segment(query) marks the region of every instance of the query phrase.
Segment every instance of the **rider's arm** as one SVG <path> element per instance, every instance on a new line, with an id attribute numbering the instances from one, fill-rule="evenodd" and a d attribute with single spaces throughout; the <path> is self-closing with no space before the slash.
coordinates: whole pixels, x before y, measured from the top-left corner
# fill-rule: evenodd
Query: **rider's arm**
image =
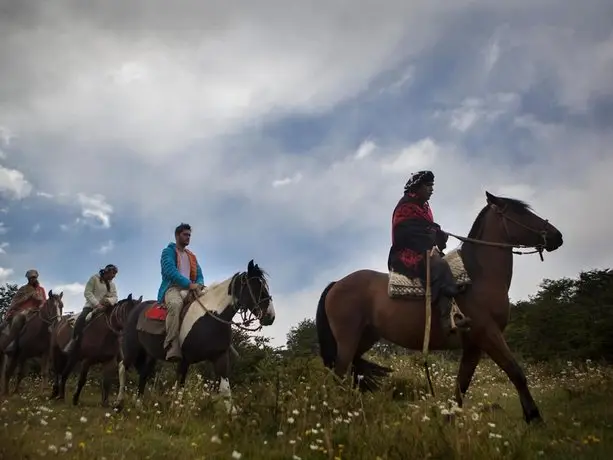
<path id="1" fill-rule="evenodd" d="M 199 263 L 197 263 L 197 275 L 195 283 L 197 284 L 204 285 L 204 281 L 203 274 L 201 267 Z"/>
<path id="2" fill-rule="evenodd" d="M 188 289 L 191 283 L 190 280 L 183 276 L 179 271 L 176 266 L 175 256 L 173 248 L 166 247 L 162 252 L 160 261 L 161 267 L 162 276 L 169 279 L 171 283 L 179 286 L 184 289 Z"/>
<path id="3" fill-rule="evenodd" d="M 93 275 L 88 281 L 85 288 L 84 292 L 84 296 L 87 302 L 87 306 L 93 308 L 97 306 L 99 302 L 95 297 L 93 293 L 97 275 Z"/>
<path id="4" fill-rule="evenodd" d="M 425 250 L 434 246 L 434 235 L 431 229 L 433 224 L 428 221 L 422 208 L 414 203 L 404 203 L 395 209 L 393 217 L 393 228 L 395 244 L 413 248 L 423 248 Z"/>
<path id="5" fill-rule="evenodd" d="M 111 305 L 115 305 L 118 301 L 118 295 L 115 283 L 112 280 L 110 283 L 110 291 L 107 295 L 107 300 Z"/>

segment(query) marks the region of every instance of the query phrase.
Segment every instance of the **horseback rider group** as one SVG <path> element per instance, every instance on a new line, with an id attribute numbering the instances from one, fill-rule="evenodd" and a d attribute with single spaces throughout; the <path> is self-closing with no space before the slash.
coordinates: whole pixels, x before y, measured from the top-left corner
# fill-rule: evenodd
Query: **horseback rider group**
<path id="1" fill-rule="evenodd" d="M 459 291 L 449 266 L 442 258 L 442 252 L 446 247 L 448 236 L 434 220 L 429 201 L 433 193 L 434 175 L 431 171 L 420 171 L 413 174 L 405 185 L 403 194 L 394 209 L 392 217 L 392 242 L 388 259 L 388 269 L 407 277 L 420 279 L 425 287 L 426 277 L 426 251 L 432 251 L 431 264 L 431 286 L 433 298 L 438 307 L 443 329 L 447 334 L 451 332 L 451 317 L 452 301 Z M 196 257 L 187 247 L 191 238 L 191 226 L 182 222 L 175 230 L 175 243 L 171 242 L 162 250 L 160 262 L 162 280 L 158 291 L 157 302 L 167 308 L 165 347 L 167 361 L 181 360 L 181 348 L 179 343 L 180 313 L 188 292 L 199 293 L 204 287 L 203 273 Z M 72 338 L 63 350 L 70 354 L 75 348 L 85 327 L 87 316 L 94 311 L 115 305 L 118 300 L 117 291 L 114 280 L 118 273 L 117 266 L 110 264 L 89 278 L 84 291 L 86 302 L 75 324 Z M 25 312 L 39 308 L 47 298 L 45 291 L 38 281 L 39 273 L 35 270 L 29 270 L 26 274 L 28 283 L 16 292 L 4 321 L 0 326 L 0 332 L 9 325 L 25 321 Z"/>

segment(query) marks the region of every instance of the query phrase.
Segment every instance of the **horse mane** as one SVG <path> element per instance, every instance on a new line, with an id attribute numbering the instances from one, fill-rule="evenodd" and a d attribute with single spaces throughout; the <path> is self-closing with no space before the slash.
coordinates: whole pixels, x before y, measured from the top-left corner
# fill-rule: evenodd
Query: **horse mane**
<path id="1" fill-rule="evenodd" d="M 463 261 L 468 272 L 471 277 L 479 273 L 480 267 L 474 251 L 475 243 L 467 242 L 463 242 L 460 246 L 462 250 Z M 532 207 L 526 202 L 518 199 L 506 197 L 496 197 L 498 202 L 505 207 L 519 214 L 525 214 L 532 211 Z M 468 234 L 468 238 L 476 239 L 480 239 L 483 231 L 483 222 L 487 213 L 490 208 L 490 203 L 487 203 L 481 210 L 477 216 Z"/>

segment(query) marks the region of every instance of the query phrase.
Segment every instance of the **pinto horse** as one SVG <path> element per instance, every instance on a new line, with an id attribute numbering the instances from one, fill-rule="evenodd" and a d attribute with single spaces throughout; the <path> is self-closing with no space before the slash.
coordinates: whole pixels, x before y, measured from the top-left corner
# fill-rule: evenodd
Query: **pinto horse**
<path id="1" fill-rule="evenodd" d="M 34 309 L 24 315 L 16 316 L 8 336 L 5 339 L 5 344 L 15 340 L 15 346 L 14 351 L 4 351 L 4 357 L 2 369 L 2 385 L 5 395 L 9 395 L 9 382 L 16 368 L 18 368 L 17 380 L 14 393 L 18 393 L 20 384 L 24 376 L 24 365 L 27 359 L 41 357 L 41 372 L 42 376 L 41 391 L 44 391 L 49 378 L 50 362 L 50 344 L 52 332 L 62 314 L 63 306 L 63 292 L 56 294 L 50 289 L 47 299 L 40 308 Z"/>
<path id="2" fill-rule="evenodd" d="M 67 379 L 78 362 L 82 361 L 81 369 L 77 387 L 73 395 L 72 403 L 78 405 L 80 394 L 86 382 L 89 369 L 92 365 L 103 364 L 102 405 L 107 407 L 112 378 L 119 355 L 119 337 L 128 315 L 134 307 L 142 301 L 142 297 L 134 300 L 131 293 L 126 299 L 121 300 L 114 305 L 105 307 L 101 312 L 90 312 L 91 317 L 84 328 L 78 346 L 71 354 L 67 355 L 63 350 L 71 338 L 74 327 L 72 323 L 75 316 L 63 318 L 56 328 L 52 337 L 51 354 L 55 372 L 55 376 L 53 388 L 50 398 L 63 401 L 65 397 L 65 387 Z"/>
<path id="3" fill-rule="evenodd" d="M 189 366 L 194 363 L 208 361 L 213 363 L 216 376 L 220 378 L 219 392 L 224 397 L 228 411 L 232 411 L 229 377 L 229 354 L 231 347 L 233 317 L 239 312 L 246 316 L 250 312 L 259 320 L 260 327 L 272 325 L 276 316 L 269 290 L 265 272 L 252 260 L 248 263 L 247 272 L 238 272 L 224 281 L 210 285 L 202 293 L 185 298 L 179 335 L 182 353 L 182 358 L 177 367 L 177 378 L 179 385 L 184 386 Z M 119 364 L 119 377 L 120 387 L 116 405 L 117 410 L 123 409 L 125 390 L 125 374 L 133 365 L 139 373 L 138 395 L 139 400 L 143 396 L 147 380 L 154 370 L 157 359 L 165 361 L 165 351 L 163 347 L 165 335 L 164 318 L 152 319 L 153 313 L 163 310 L 156 301 L 150 300 L 142 303 L 130 313 L 124 332 L 121 349 L 122 359 Z"/>
<path id="4" fill-rule="evenodd" d="M 524 372 L 514 357 L 502 335 L 509 319 L 510 307 L 508 293 L 512 278 L 513 248 L 523 247 L 536 248 L 542 258 L 542 251 L 554 251 L 563 245 L 562 233 L 552 225 L 534 214 L 526 203 L 515 199 L 498 197 L 486 192 L 487 204 L 479 213 L 467 238 L 458 237 L 463 243 L 459 252 L 471 281 L 455 299 L 462 313 L 472 320 L 470 331 L 460 331 L 460 340 L 463 352 L 457 376 L 456 400 L 460 408 L 483 351 L 506 373 L 517 390 L 526 422 L 541 421 L 540 412 L 529 390 Z M 331 284 L 324 289 L 317 308 L 316 320 L 321 356 L 326 366 L 334 369 L 337 376 L 344 379 L 351 365 L 354 381 L 380 377 L 391 371 L 361 357 L 381 338 L 408 349 L 421 350 L 425 335 L 426 312 L 424 298 L 391 298 L 388 293 L 388 274 L 367 270 L 358 270 Z M 445 338 L 437 315 L 432 315 L 430 349 L 443 350 L 452 348 L 453 340 Z"/>

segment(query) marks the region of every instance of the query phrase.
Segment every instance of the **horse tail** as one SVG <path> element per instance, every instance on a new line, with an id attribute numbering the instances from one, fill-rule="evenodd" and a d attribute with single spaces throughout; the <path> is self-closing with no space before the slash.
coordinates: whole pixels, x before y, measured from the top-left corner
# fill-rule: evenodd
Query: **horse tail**
<path id="1" fill-rule="evenodd" d="M 326 367 L 333 368 L 335 363 L 337 351 L 337 343 L 332 332 L 327 314 L 325 310 L 325 300 L 329 292 L 336 282 L 331 282 L 322 292 L 318 305 L 316 315 L 316 325 L 319 344 L 320 355 Z M 379 389 L 381 384 L 380 380 L 385 377 L 393 371 L 391 368 L 380 365 L 358 356 L 352 361 L 352 374 L 354 382 L 359 387 L 361 391 L 375 391 Z"/>
<path id="2" fill-rule="evenodd" d="M 331 368 L 334 366 L 337 352 L 337 343 L 330 326 L 329 320 L 325 310 L 325 300 L 327 295 L 336 282 L 331 282 L 322 292 L 317 308 L 316 317 L 316 326 L 319 345 L 319 349 L 320 355 L 326 367 Z"/>

